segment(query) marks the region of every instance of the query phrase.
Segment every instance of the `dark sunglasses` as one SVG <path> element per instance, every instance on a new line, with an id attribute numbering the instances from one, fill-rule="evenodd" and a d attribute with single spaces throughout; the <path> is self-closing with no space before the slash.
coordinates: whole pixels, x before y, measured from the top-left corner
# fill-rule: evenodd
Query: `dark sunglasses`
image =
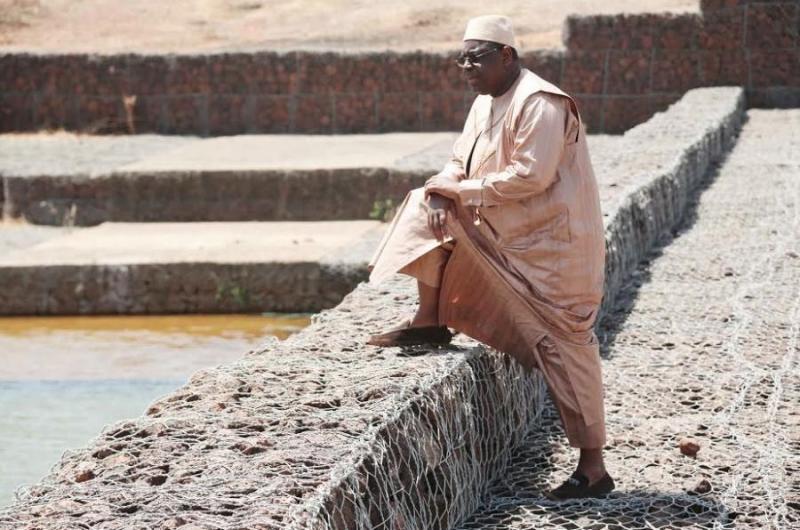
<path id="1" fill-rule="evenodd" d="M 482 62 L 482 57 L 486 57 L 498 51 L 502 50 L 503 46 L 498 46 L 476 52 L 461 52 L 455 59 L 456 64 L 461 68 L 467 68 L 468 66 L 481 66 Z"/>

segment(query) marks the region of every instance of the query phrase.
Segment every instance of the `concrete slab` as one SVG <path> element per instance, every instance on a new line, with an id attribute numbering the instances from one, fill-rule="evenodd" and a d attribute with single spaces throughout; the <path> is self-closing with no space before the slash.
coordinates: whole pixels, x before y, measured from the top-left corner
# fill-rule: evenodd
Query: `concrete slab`
<path id="1" fill-rule="evenodd" d="M 208 138 L 189 136 L 167 136 L 147 134 L 132 136 L 101 136 L 60 132 L 56 133 L 0 134 L 0 175 L 17 177 L 66 176 L 98 176 L 115 172 L 153 173 L 191 171 L 296 170 L 380 167 L 388 168 L 437 170 L 446 162 L 457 134 L 453 132 L 333 135 L 243 135 Z M 589 135 L 590 151 L 604 153 L 623 137 L 610 135 Z"/>
<path id="2" fill-rule="evenodd" d="M 439 167 L 446 159 L 457 134 L 453 132 L 334 135 L 242 135 L 208 138 L 192 136 L 164 136 L 156 135 L 116 136 L 86 135 L 61 132 L 30 134 L 0 134 L 0 174 L 8 176 L 82 175 L 97 176 L 117 171 L 143 173 L 190 171 L 295 170 L 376 167 Z"/>
<path id="3" fill-rule="evenodd" d="M 392 133 L 386 134 L 332 135 L 246 135 L 209 138 L 187 143 L 121 167 L 121 171 L 153 172 L 170 171 L 231 171 L 272 169 L 295 170 L 376 167 L 397 167 L 400 162 L 407 166 L 409 161 L 413 162 L 418 154 L 435 152 L 439 155 L 433 165 L 429 164 L 423 167 L 435 167 L 444 162 L 457 135 L 453 133 Z"/>
<path id="4" fill-rule="evenodd" d="M 156 223 L 106 223 L 97 227 L 80 229 L 0 256 L 0 315 L 45 314 L 101 314 L 218 313 L 280 311 L 285 312 L 312 312 L 333 306 L 367 276 L 366 263 L 388 225 L 375 221 L 322 222 Z"/>
<path id="5" fill-rule="evenodd" d="M 0 135 L 0 175 L 25 177 L 26 176 L 98 175 L 110 172 L 120 167 L 184 145 L 200 141 L 200 137 L 186 136 L 174 136 L 146 134 L 130 136 L 116 135 L 107 136 L 78 134 L 65 132 L 5 134 Z"/>
<path id="6" fill-rule="evenodd" d="M 81 228 L 54 226 L 47 226 L 33 225 L 21 222 L 5 221 L 7 222 L 0 221 L 0 256 L 4 256 L 11 252 L 33 246 L 49 239 L 59 237 L 67 234 L 74 230 L 80 230 Z"/>
<path id="7" fill-rule="evenodd" d="M 380 229 L 386 225 L 376 221 L 343 221 L 339 222 L 229 222 L 173 223 L 104 223 L 98 226 L 79 230 L 0 257 L 0 267 L 83 265 L 123 265 L 210 262 L 221 263 L 316 262 L 358 240 L 372 230 Z"/>

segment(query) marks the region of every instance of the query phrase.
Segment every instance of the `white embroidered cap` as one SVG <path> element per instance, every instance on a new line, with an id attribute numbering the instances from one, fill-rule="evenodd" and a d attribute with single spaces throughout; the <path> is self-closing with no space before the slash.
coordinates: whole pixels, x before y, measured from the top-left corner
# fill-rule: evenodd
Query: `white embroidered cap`
<path id="1" fill-rule="evenodd" d="M 509 17 L 500 15 L 485 15 L 470 19 L 467 24 L 463 40 L 481 40 L 494 42 L 516 48 L 515 38 L 511 21 Z"/>

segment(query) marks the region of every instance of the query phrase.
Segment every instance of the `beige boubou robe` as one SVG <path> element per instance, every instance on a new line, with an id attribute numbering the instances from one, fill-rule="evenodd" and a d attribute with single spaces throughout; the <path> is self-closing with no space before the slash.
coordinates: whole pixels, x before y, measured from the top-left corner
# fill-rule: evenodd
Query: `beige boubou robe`
<path id="1" fill-rule="evenodd" d="M 593 330 L 602 296 L 604 281 L 605 241 L 598 191 L 576 102 L 563 91 L 524 68 L 508 92 L 496 97 L 479 94 L 471 107 L 462 132 L 442 173 L 459 178 L 459 198 L 453 215 L 448 214 L 449 237 L 440 243 L 428 228 L 424 187 L 409 192 L 370 262 L 370 282 L 378 282 L 396 272 L 406 273 L 429 285 L 440 287 L 439 322 L 512 356 L 528 368 L 537 367 L 544 375 L 572 447 L 597 448 L 605 444 L 603 393 L 598 341 Z"/>

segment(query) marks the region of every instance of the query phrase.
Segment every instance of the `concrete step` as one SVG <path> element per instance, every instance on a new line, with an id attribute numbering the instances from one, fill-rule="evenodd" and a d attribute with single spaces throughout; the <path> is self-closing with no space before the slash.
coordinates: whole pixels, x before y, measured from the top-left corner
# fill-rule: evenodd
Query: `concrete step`
<path id="1" fill-rule="evenodd" d="M 335 305 L 367 275 L 366 264 L 387 225 L 376 221 L 334 221 L 330 222 L 213 222 L 187 223 L 106 223 L 90 228 L 75 228 L 62 235 L 5 253 L 0 258 L 0 314 L 175 313 L 259 312 L 263 311 L 314 312 Z"/>
<path id="2" fill-rule="evenodd" d="M 105 221 L 124 222 L 322 220 L 370 219 L 381 213 L 386 200 L 400 202 L 407 192 L 441 169 L 450 155 L 456 133 L 405 133 L 327 136 L 315 135 L 249 135 L 209 138 L 148 135 L 130 136 L 91 136 L 62 133 L 0 135 L 0 208 L 7 218 L 20 218 L 35 224 L 78 226 L 95 225 Z M 593 136 L 589 138 L 592 155 L 597 160 L 610 159 L 621 137 Z M 618 171 L 607 172 L 613 180 Z"/>
<path id="3" fill-rule="evenodd" d="M 333 306 L 367 276 L 366 264 L 385 227 L 376 221 L 258 221 L 262 219 L 368 218 L 376 201 L 390 196 L 397 204 L 409 190 L 440 169 L 449 155 L 454 135 L 449 133 L 324 136 L 244 136 L 208 139 L 158 136 L 108 137 L 61 134 L 0 135 L 0 167 L 4 173 L 5 215 L 58 226 L 43 226 L 19 221 L 0 223 L 0 286 L 0 314 L 58 314 L 288 311 L 313 312 Z M 608 161 L 621 137 L 591 136 L 594 157 Z M 604 200 L 617 193 L 624 183 L 615 172 L 601 187 Z M 92 228 L 73 225 L 102 223 Z M 108 222 L 106 217 L 132 222 Z"/>
<path id="4" fill-rule="evenodd" d="M 209 138 L 148 135 L 130 136 L 89 136 L 64 133 L 50 134 L 0 134 L 0 174 L 3 180 L 1 199 L 6 217 L 23 218 L 31 223 L 57 225 L 94 225 L 106 221 L 182 221 L 321 220 L 369 219 L 376 201 L 402 199 L 406 192 L 440 169 L 449 156 L 456 133 L 401 133 L 362 135 L 249 135 Z"/>

